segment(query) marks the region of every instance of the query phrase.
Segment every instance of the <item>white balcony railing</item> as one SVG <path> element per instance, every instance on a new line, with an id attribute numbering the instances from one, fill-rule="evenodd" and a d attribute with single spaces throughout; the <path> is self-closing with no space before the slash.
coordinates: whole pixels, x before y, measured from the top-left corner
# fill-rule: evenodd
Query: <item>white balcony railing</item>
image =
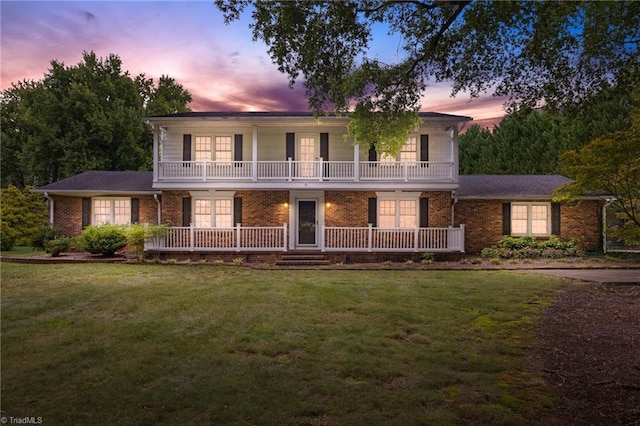
<path id="1" fill-rule="evenodd" d="M 464 224 L 457 228 L 416 228 L 412 229 L 400 228 L 375 228 L 371 225 L 367 227 L 328 227 L 320 226 L 320 243 L 317 248 L 323 251 L 346 251 L 379 252 L 387 251 L 402 252 L 464 252 Z M 173 227 L 167 228 L 164 235 L 145 242 L 145 250 L 164 251 L 288 251 L 288 225 L 275 227 L 243 227 L 239 225 L 232 228 L 217 228 Z"/>
<path id="2" fill-rule="evenodd" d="M 317 161 L 227 161 L 223 162 L 209 161 L 162 161 L 158 163 L 158 181 L 165 181 L 344 181 L 348 182 L 371 181 L 449 181 L 454 179 L 454 162 L 364 162 L 342 161 L 325 161 L 321 159 Z"/>

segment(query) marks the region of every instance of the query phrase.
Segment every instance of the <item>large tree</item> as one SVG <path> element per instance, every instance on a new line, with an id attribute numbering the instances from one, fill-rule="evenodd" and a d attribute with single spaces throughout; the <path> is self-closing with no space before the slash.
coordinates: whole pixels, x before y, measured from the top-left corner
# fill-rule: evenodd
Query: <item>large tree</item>
<path id="1" fill-rule="evenodd" d="M 266 42 L 271 57 L 281 72 L 287 74 L 292 85 L 301 78 L 306 88 L 310 108 L 317 113 L 347 112 L 354 118 L 349 132 L 363 144 L 376 143 L 379 151 L 396 152 L 406 139 L 407 132 L 419 122 L 417 113 L 424 90 L 430 82 L 450 81 L 453 86 L 452 95 L 464 91 L 475 97 L 486 91 L 509 98 L 512 105 L 567 105 L 575 102 L 598 90 L 604 82 L 615 81 L 633 87 L 638 66 L 638 45 L 640 41 L 640 2 L 628 1 L 609 2 L 493 1 L 446 1 L 426 0 L 404 1 L 379 0 L 307 1 L 215 0 L 228 22 L 238 19 L 246 9 L 251 9 L 253 38 Z M 400 36 L 402 51 L 393 63 L 384 63 L 368 50 L 381 25 L 391 34 Z"/>
<path id="2" fill-rule="evenodd" d="M 2 110 L 1 124 L 2 138 L 2 187 L 12 184 L 22 187 L 26 185 L 43 185 L 88 170 L 143 170 L 151 167 L 152 143 L 151 132 L 141 119 L 146 115 L 189 111 L 186 105 L 191 99 L 189 93 L 169 77 L 162 76 L 158 84 L 142 75 L 132 78 L 123 68 L 118 55 L 109 55 L 106 59 L 99 58 L 92 52 L 84 52 L 82 62 L 70 67 L 54 60 L 41 81 L 20 81 L 1 93 L 0 99 Z"/>

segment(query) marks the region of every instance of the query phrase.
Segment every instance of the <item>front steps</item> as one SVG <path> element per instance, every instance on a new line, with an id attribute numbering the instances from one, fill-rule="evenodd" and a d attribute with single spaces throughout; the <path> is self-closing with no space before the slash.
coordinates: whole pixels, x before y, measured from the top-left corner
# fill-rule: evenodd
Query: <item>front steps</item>
<path id="1" fill-rule="evenodd" d="M 286 267 L 297 267 L 320 266 L 326 266 L 331 264 L 330 260 L 325 257 L 325 255 L 317 253 L 289 253 L 285 254 L 282 254 L 280 259 L 275 262 L 275 266 Z"/>

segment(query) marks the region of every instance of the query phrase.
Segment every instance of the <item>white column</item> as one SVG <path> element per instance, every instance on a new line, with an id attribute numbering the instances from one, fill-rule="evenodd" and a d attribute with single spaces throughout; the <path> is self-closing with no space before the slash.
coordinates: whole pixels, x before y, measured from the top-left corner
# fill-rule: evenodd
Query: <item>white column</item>
<path id="1" fill-rule="evenodd" d="M 158 171 L 159 163 L 159 135 L 160 129 L 152 126 L 153 140 L 153 180 L 155 183 L 158 179 L 158 177 L 159 169 Z"/>
<path id="2" fill-rule="evenodd" d="M 355 181 L 359 181 L 360 179 L 360 171 L 359 166 L 360 162 L 359 161 L 360 151 L 360 147 L 358 143 L 354 144 L 354 176 L 353 176 Z"/>
<path id="3" fill-rule="evenodd" d="M 258 174 L 258 165 L 257 161 L 258 151 L 258 142 L 257 127 L 255 124 L 252 128 L 252 180 L 257 182 Z"/>

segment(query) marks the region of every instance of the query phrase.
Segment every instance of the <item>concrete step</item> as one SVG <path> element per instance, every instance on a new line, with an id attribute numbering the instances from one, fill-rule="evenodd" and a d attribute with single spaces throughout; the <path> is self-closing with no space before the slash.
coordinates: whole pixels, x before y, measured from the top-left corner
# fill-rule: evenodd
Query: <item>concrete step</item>
<path id="1" fill-rule="evenodd" d="M 326 259 L 324 255 L 320 254 L 315 254 L 311 253 L 307 254 L 299 254 L 285 254 L 281 255 L 281 259 L 274 263 L 278 266 L 316 266 L 329 265 L 330 261 Z"/>

